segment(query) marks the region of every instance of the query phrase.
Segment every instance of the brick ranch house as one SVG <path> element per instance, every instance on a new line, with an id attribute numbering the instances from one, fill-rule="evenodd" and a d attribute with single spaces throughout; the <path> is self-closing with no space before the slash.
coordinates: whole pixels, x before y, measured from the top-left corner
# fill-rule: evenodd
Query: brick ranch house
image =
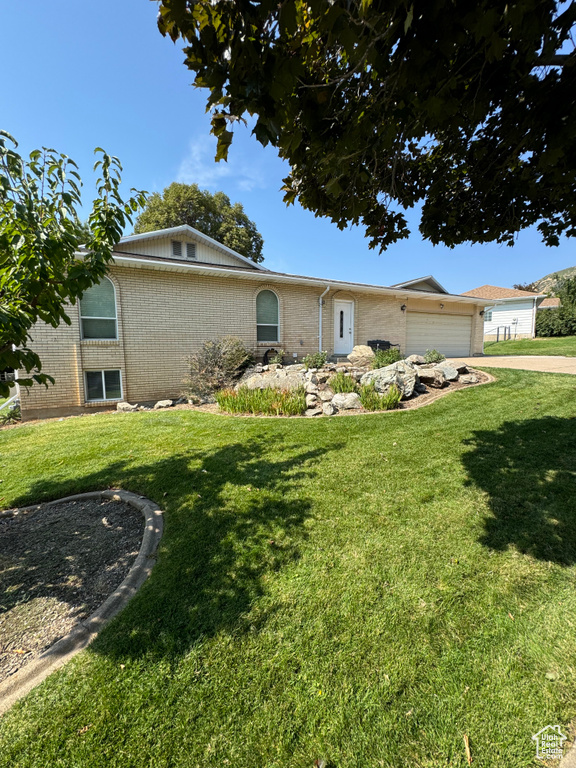
<path id="1" fill-rule="evenodd" d="M 186 357 L 208 340 L 225 335 L 236 335 L 260 358 L 269 348 L 284 349 L 288 359 L 299 361 L 308 353 L 326 349 L 330 355 L 347 355 L 354 345 L 378 338 L 392 342 L 408 355 L 436 347 L 449 357 L 483 353 L 483 307 L 491 301 L 448 294 L 432 276 L 387 287 L 278 273 L 256 264 L 187 225 L 123 238 L 116 247 L 107 277 L 86 292 L 81 301 L 68 309 L 71 324 L 54 328 L 39 322 L 32 331 L 33 347 L 43 360 L 43 370 L 55 377 L 56 384 L 47 388 L 36 386 L 21 392 L 23 419 L 80 413 L 89 409 L 108 408 L 117 401 L 146 402 L 179 395 L 187 370 Z"/>

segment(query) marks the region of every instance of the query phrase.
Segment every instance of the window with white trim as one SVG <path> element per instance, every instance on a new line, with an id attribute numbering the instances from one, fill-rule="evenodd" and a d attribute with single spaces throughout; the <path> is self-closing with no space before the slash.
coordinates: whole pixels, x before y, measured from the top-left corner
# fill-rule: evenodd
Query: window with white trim
<path id="1" fill-rule="evenodd" d="M 484 314 L 484 321 L 487 322 L 491 322 L 492 320 L 492 310 L 486 310 Z"/>
<path id="2" fill-rule="evenodd" d="M 85 398 L 87 402 L 95 401 L 122 400 L 121 374 L 120 370 L 99 370 L 97 371 L 85 371 Z"/>
<path id="3" fill-rule="evenodd" d="M 117 339 L 117 319 L 115 289 L 113 283 L 105 276 L 99 283 L 87 289 L 80 300 L 80 308 L 82 339 L 89 339 L 104 340 Z"/>
<path id="4" fill-rule="evenodd" d="M 272 290 L 263 290 L 258 293 L 256 301 L 257 319 L 257 341 L 262 342 L 279 342 L 279 304 L 277 295 Z"/>

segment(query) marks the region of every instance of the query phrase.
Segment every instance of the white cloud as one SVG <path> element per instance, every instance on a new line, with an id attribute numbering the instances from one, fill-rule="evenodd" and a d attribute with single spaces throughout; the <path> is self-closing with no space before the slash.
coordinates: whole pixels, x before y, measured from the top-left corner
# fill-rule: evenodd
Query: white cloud
<path id="1" fill-rule="evenodd" d="M 201 187 L 214 190 L 222 187 L 225 181 L 227 187 L 232 186 L 242 191 L 249 192 L 255 189 L 267 187 L 267 183 L 261 162 L 254 161 L 254 157 L 248 157 L 240 142 L 236 142 L 236 137 L 230 148 L 228 161 L 215 162 L 214 158 L 216 150 L 216 139 L 211 136 L 196 137 L 191 141 L 188 153 L 179 166 L 177 177 L 178 182 L 190 184 L 195 183 Z"/>

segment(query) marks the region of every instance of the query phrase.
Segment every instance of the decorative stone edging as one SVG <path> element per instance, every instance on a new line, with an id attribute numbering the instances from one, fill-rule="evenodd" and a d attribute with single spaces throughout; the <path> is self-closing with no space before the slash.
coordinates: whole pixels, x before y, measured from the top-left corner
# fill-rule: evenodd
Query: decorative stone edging
<path id="1" fill-rule="evenodd" d="M 43 506 L 52 506 L 63 503 L 93 499 L 104 499 L 124 502 L 141 511 L 145 521 L 144 534 L 139 552 L 128 574 L 116 590 L 88 617 L 72 629 L 70 633 L 56 642 L 36 659 L 19 670 L 0 684 L 0 715 L 4 714 L 15 702 L 44 680 L 49 675 L 90 644 L 107 622 L 122 610 L 148 577 L 155 562 L 155 553 L 163 532 L 163 512 L 153 501 L 133 493 L 121 490 L 107 490 L 73 495 L 42 504 L 3 512 L 1 517 L 8 517 L 32 512 Z"/>

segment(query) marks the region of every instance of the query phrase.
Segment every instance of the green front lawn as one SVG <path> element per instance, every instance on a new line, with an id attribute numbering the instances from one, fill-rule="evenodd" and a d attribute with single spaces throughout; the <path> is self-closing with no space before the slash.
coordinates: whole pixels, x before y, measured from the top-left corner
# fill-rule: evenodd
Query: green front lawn
<path id="1" fill-rule="evenodd" d="M 465 768 L 464 733 L 469 737 L 475 768 L 519 768 L 536 764 L 532 735 L 548 724 L 569 728 L 576 711 L 576 508 L 576 389 L 571 376 L 496 370 L 497 383 L 453 393 L 422 410 L 316 420 L 224 417 L 183 411 L 91 416 L 0 431 L 0 504 L 7 507 L 99 488 L 120 487 L 143 493 L 164 505 L 166 526 L 158 563 L 142 591 L 91 647 L 12 709 L 1 722 L 0 766 L 79 767 L 309 768 L 321 757 L 333 768 Z"/>
<path id="2" fill-rule="evenodd" d="M 485 342 L 484 347 L 485 354 L 490 355 L 547 355 L 576 356 L 576 336 L 568 337 L 540 337 L 532 339 L 527 339 L 511 340 L 496 342 Z"/>

